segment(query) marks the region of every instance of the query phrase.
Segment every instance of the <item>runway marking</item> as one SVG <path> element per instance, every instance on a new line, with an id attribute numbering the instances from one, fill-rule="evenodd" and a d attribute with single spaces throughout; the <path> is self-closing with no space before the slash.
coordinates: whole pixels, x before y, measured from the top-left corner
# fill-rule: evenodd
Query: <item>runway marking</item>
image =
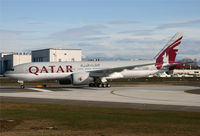
<path id="1" fill-rule="evenodd" d="M 188 90 L 185 91 L 183 92 L 193 94 L 200 95 L 200 89 L 194 89 L 192 90 Z"/>
<path id="2" fill-rule="evenodd" d="M 49 90 L 38 88 L 28 88 L 26 89 L 34 90 L 42 92 L 54 92 Z"/>
<path id="3" fill-rule="evenodd" d="M 114 90 L 110 92 L 111 94 L 123 97 L 130 98 L 140 99 L 147 100 L 151 100 L 164 101 L 169 101 L 171 100 L 161 99 L 154 99 L 141 97 L 128 96 L 116 93 L 116 91 L 117 91 L 119 90 Z"/>

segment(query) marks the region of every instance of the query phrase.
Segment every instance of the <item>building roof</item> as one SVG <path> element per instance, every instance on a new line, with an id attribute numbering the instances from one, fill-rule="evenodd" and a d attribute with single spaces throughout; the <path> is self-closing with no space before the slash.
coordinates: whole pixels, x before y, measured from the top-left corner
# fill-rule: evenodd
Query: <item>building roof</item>
<path id="1" fill-rule="evenodd" d="M 43 49 L 33 50 L 32 52 L 36 51 L 49 50 L 82 50 L 80 49 L 68 49 L 56 48 L 45 48 L 47 49 Z"/>
<path id="2" fill-rule="evenodd" d="M 31 53 L 27 53 L 21 52 L 23 53 L 10 52 L 1 52 L 0 54 L 3 54 L 4 56 L 13 55 L 31 55 Z"/>
<path id="3" fill-rule="evenodd" d="M 9 54 L 13 54 L 15 52 L 0 52 L 0 54 L 6 55 Z"/>

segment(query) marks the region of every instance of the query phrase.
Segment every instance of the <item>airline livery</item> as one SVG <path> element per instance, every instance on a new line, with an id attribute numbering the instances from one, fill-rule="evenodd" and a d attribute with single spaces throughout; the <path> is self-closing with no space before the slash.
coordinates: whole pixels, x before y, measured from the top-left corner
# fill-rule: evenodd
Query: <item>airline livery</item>
<path id="1" fill-rule="evenodd" d="M 71 62 L 35 62 L 18 65 L 14 66 L 12 70 L 5 73 L 5 76 L 13 78 L 19 80 L 17 81 L 21 84 L 21 88 L 24 88 L 24 81 L 30 81 L 53 80 L 58 80 L 60 84 L 86 85 L 88 85 L 91 87 L 110 87 L 107 81 L 108 79 L 127 78 L 132 78 L 145 77 L 154 74 L 165 72 L 171 69 L 183 66 L 181 63 L 176 63 L 175 60 L 181 41 L 182 37 L 182 33 L 178 32 L 172 38 L 156 56 L 151 60 L 147 60 L 125 61 L 93 61 Z"/>

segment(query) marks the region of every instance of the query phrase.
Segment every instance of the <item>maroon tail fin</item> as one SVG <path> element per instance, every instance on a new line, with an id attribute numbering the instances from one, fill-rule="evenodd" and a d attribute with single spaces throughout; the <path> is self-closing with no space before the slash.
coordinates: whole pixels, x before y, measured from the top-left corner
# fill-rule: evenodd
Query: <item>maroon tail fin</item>
<path id="1" fill-rule="evenodd" d="M 179 32 L 175 34 L 172 38 L 165 46 L 154 58 L 156 61 L 156 67 L 157 69 L 161 69 L 163 65 L 173 64 L 175 61 L 176 56 L 181 42 L 181 40 L 183 37 L 183 33 Z"/>

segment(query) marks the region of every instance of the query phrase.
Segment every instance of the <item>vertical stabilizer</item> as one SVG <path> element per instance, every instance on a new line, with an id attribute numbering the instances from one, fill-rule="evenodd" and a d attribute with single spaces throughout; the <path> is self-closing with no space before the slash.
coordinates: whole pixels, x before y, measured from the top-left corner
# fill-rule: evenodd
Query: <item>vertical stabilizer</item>
<path id="1" fill-rule="evenodd" d="M 155 60 L 156 58 L 156 67 L 157 69 L 161 69 L 163 65 L 173 64 L 175 61 L 176 56 L 181 42 L 182 37 L 183 39 L 183 33 L 181 32 L 179 32 L 175 34 L 172 38 L 164 47 L 154 58 Z"/>

